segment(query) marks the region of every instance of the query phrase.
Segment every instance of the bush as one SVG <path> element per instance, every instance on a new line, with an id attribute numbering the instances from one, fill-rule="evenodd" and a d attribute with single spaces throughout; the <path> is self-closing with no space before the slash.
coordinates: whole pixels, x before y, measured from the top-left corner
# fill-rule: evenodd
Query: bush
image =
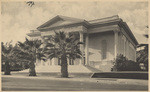
<path id="1" fill-rule="evenodd" d="M 118 55 L 114 63 L 114 65 L 112 71 L 140 71 L 141 70 L 139 64 L 138 63 L 131 60 L 129 60 L 124 56 L 121 54 L 122 55 Z"/>
<path id="2" fill-rule="evenodd" d="M 149 66 L 148 61 L 148 43 L 146 46 L 146 43 L 144 48 L 145 49 L 143 49 L 139 51 L 137 51 L 136 55 L 137 53 L 137 62 L 141 65 L 143 66 L 140 66 L 142 71 L 148 71 L 149 67 L 148 64 Z"/>

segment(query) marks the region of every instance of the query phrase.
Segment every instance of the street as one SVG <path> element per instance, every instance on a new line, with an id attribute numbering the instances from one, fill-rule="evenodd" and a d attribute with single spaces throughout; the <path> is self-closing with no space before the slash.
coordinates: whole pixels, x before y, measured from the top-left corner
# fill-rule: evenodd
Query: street
<path id="1" fill-rule="evenodd" d="M 87 79 L 81 78 L 83 79 L 77 78 L 79 79 L 67 78 L 69 79 L 61 78 L 46 78 L 28 77 L 29 78 L 23 77 L 2 77 L 2 91 L 119 91 L 117 90 L 124 91 L 147 91 L 148 89 L 148 83 L 147 80 L 141 80 L 145 83 L 141 84 L 140 85 L 141 79 L 140 82 L 129 83 L 124 81 L 118 81 L 115 79 L 105 80 L 99 79 L 90 79 L 92 78 Z M 147 84 L 145 84 L 146 82 Z"/>

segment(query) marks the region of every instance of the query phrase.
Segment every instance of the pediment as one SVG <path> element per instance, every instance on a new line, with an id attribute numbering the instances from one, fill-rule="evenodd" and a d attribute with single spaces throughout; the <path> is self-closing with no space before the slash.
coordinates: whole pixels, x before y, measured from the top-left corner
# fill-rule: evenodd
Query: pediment
<path id="1" fill-rule="evenodd" d="M 60 26 L 69 24 L 73 23 L 82 22 L 85 20 L 74 18 L 63 16 L 58 15 L 58 16 L 55 17 L 48 21 L 42 25 L 38 27 L 38 29 L 43 28 L 48 28 Z"/>

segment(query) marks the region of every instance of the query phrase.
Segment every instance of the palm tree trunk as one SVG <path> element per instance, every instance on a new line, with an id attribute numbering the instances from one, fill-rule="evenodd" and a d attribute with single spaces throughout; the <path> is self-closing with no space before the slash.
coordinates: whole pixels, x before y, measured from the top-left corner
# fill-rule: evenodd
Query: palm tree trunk
<path id="1" fill-rule="evenodd" d="M 5 65 L 4 75 L 10 75 L 10 68 L 9 61 L 6 60 Z"/>
<path id="2" fill-rule="evenodd" d="M 35 66 L 34 62 L 30 62 L 29 67 L 29 76 L 36 76 Z"/>
<path id="3" fill-rule="evenodd" d="M 72 65 L 71 58 L 69 56 L 69 65 Z"/>
<path id="4" fill-rule="evenodd" d="M 62 55 L 61 60 L 61 77 L 63 77 L 67 78 L 68 76 L 68 67 L 66 55 Z"/>

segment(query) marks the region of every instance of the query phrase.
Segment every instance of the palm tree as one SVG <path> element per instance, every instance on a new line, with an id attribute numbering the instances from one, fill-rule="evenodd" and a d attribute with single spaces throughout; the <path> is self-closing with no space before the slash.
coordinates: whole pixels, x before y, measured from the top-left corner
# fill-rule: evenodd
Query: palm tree
<path id="1" fill-rule="evenodd" d="M 61 77 L 68 77 L 68 69 L 67 58 L 71 58 L 73 59 L 82 57 L 82 54 L 79 48 L 79 45 L 83 43 L 78 41 L 80 40 L 77 38 L 72 34 L 70 34 L 70 35 L 63 32 L 55 32 L 55 35 L 51 36 L 50 36 L 44 41 L 45 43 L 44 51 L 47 56 L 48 56 L 47 58 L 49 59 L 56 58 L 60 59 L 61 63 Z"/>
<path id="2" fill-rule="evenodd" d="M 3 42 L 1 43 L 2 47 L 2 62 L 4 62 L 5 63 L 4 68 L 4 74 L 6 75 L 10 75 L 11 70 L 10 69 L 10 62 L 12 61 L 13 53 L 13 47 L 11 43 L 12 42 L 9 42 L 5 44 Z"/>
<path id="3" fill-rule="evenodd" d="M 18 42 L 19 44 L 18 45 L 20 46 L 21 50 L 20 54 L 22 59 L 24 59 L 24 61 L 28 61 L 29 63 L 29 76 L 36 76 L 35 65 L 36 60 L 39 59 L 41 60 L 43 56 L 44 58 L 44 54 L 42 54 L 42 48 L 40 48 L 41 44 L 42 44 L 40 40 L 28 40 L 27 37 L 24 43 L 20 42 Z"/>
<path id="4" fill-rule="evenodd" d="M 26 53 L 22 50 L 18 44 L 16 44 L 13 49 L 13 54 L 14 52 L 13 57 L 13 59 L 16 61 L 14 62 L 16 66 L 17 64 L 21 65 L 21 68 L 24 69 L 25 64 L 27 67 L 28 63 L 27 65 L 28 61 L 32 60 L 31 59 L 31 56 L 27 53 Z M 16 67 L 15 67 L 16 69 L 18 68 Z"/>

